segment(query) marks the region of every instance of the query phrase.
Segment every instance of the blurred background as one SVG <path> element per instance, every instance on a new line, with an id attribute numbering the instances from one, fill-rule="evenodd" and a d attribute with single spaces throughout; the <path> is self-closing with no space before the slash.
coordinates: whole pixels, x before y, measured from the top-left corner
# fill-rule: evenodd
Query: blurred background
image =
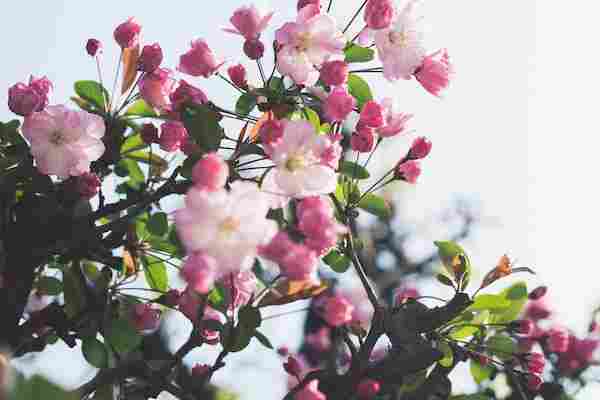
<path id="1" fill-rule="evenodd" d="M 434 143 L 432 154 L 424 163 L 424 172 L 418 186 L 397 188 L 396 194 L 400 228 L 416 232 L 413 238 L 405 244 L 405 251 L 416 258 L 433 250 L 432 241 L 447 233 L 435 227 L 452 204 L 468 204 L 480 218 L 463 244 L 481 274 L 493 267 L 504 252 L 539 273 L 530 279 L 532 287 L 542 283 L 550 286 L 549 298 L 557 308 L 558 319 L 579 333 L 584 333 L 591 309 L 600 303 L 596 253 L 600 193 L 596 190 L 598 127 L 595 96 L 600 86 L 600 56 L 594 47 L 599 31 L 595 2 L 573 0 L 569 2 L 505 0 L 455 0 L 451 2 L 424 2 L 423 11 L 428 28 L 426 41 L 429 50 L 447 47 L 457 74 L 444 99 L 433 98 L 413 81 L 390 84 L 378 75 L 367 76 L 376 96 L 397 98 L 405 111 L 415 114 L 411 127 L 420 135 L 428 136 Z M 221 32 L 234 9 L 251 1 L 246 0 L 143 2 L 138 0 L 90 2 L 59 0 L 48 2 L 7 2 L 1 30 L 3 60 L 0 87 L 6 88 L 33 75 L 46 75 L 54 84 L 53 103 L 68 102 L 74 80 L 97 79 L 95 63 L 84 51 L 85 41 L 92 36 L 104 42 L 103 73 L 106 82 L 112 82 L 118 54 L 111 35 L 115 26 L 132 15 L 143 25 L 143 43 L 159 42 L 165 52 L 165 66 L 174 68 L 180 55 L 187 49 L 191 38 L 203 37 L 221 55 L 234 64 L 242 60 L 251 72 L 253 67 L 242 58 L 240 38 Z M 230 360 L 230 366 L 215 376 L 218 382 L 241 394 L 241 399 L 281 399 L 286 388 L 280 357 L 253 344 L 251 350 Z M 85 362 L 80 352 L 58 344 L 22 362 L 30 373 L 42 372 L 55 381 L 72 388 L 95 373 Z M 303 319 L 302 313 L 265 321 L 265 332 L 276 346 L 286 344 L 292 349 L 299 344 Z M 215 103 L 232 106 L 236 98 L 233 90 L 218 79 L 194 79 Z M 278 10 L 270 26 L 276 28 L 295 17 L 295 0 L 255 0 L 255 5 Z M 405 137 L 387 143 L 378 156 L 385 163 L 392 163 L 403 155 L 411 140 Z M 361 0 L 334 0 L 333 13 L 344 25 Z M 189 327 L 182 322 L 169 325 L 169 334 L 184 341 Z M 7 120 L 13 117 L 6 106 L 6 90 L 0 91 L 0 119 Z M 577 398 L 597 398 L 600 388 L 591 386 Z M 193 361 L 213 359 L 214 354 L 192 354 Z M 436 295 L 442 289 L 432 284 L 425 294 Z M 382 170 L 390 164 L 378 164 Z"/>

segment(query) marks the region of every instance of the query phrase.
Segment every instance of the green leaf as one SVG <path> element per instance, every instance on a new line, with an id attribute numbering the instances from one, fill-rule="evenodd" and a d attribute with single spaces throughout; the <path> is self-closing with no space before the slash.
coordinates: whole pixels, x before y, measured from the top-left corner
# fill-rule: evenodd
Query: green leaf
<path id="1" fill-rule="evenodd" d="M 276 76 L 272 77 L 269 83 L 269 87 L 273 90 L 278 94 L 284 93 L 285 89 L 285 88 L 283 80 L 281 77 L 274 77 Z"/>
<path id="2" fill-rule="evenodd" d="M 148 231 L 152 234 L 156 236 L 163 236 L 167 234 L 169 228 L 167 215 L 163 212 L 159 212 L 152 215 L 148 221 L 147 226 Z"/>
<path id="3" fill-rule="evenodd" d="M 137 134 L 131 135 L 126 138 L 121 146 L 121 154 L 132 152 L 136 150 L 140 150 L 149 146 L 142 140 L 141 136 L 138 132 Z"/>
<path id="4" fill-rule="evenodd" d="M 147 164 L 157 168 L 162 171 L 166 170 L 168 167 L 168 162 L 156 154 L 155 153 L 140 151 L 134 151 L 129 153 L 124 156 L 127 158 Z"/>
<path id="5" fill-rule="evenodd" d="M 144 269 L 144 273 L 146 281 L 151 288 L 165 293 L 168 289 L 168 278 L 165 264 L 159 259 L 153 256 L 147 255 L 142 256 L 142 262 Z"/>
<path id="6" fill-rule="evenodd" d="M 252 329 L 258 328 L 261 324 L 262 320 L 261 315 L 259 309 L 248 305 L 244 305 L 238 312 L 239 324 L 244 325 Z"/>
<path id="7" fill-rule="evenodd" d="M 73 88 L 78 96 L 94 105 L 98 110 L 104 110 L 106 105 L 105 100 L 109 102 L 109 93 L 97 82 L 89 80 L 76 81 Z"/>
<path id="8" fill-rule="evenodd" d="M 495 312 L 490 322 L 497 323 L 506 323 L 515 320 L 521 312 L 527 301 L 527 286 L 524 281 L 520 281 L 503 290 L 503 291 L 499 294 L 511 303 L 506 309 L 501 312 Z"/>
<path id="9" fill-rule="evenodd" d="M 439 341 L 441 342 L 438 342 L 438 348 L 443 354 L 443 358 L 437 362 L 442 366 L 448 368 L 452 366 L 453 364 L 454 359 L 454 355 L 452 349 L 447 342 L 443 341 Z"/>
<path id="10" fill-rule="evenodd" d="M 327 255 L 323 257 L 323 261 L 332 268 L 335 272 L 342 273 L 346 272 L 350 266 L 351 262 L 350 258 L 336 249 L 335 249 L 330 251 Z"/>
<path id="11" fill-rule="evenodd" d="M 359 165 L 355 163 L 350 161 L 343 160 L 340 162 L 339 171 L 340 173 L 349 177 L 362 180 L 362 179 L 366 179 L 370 177 L 369 171 Z"/>
<path id="12" fill-rule="evenodd" d="M 125 115 L 130 116 L 136 116 L 149 118 L 153 118 L 158 117 L 158 115 L 155 110 L 142 99 L 135 102 L 126 110 Z"/>
<path id="13" fill-rule="evenodd" d="M 63 282 L 57 278 L 46 276 L 39 278 L 36 286 L 39 291 L 45 294 L 50 296 L 54 296 L 58 295 L 63 292 Z"/>
<path id="14" fill-rule="evenodd" d="M 506 310 L 512 304 L 505 297 L 500 295 L 484 294 L 480 294 L 475 297 L 474 302 L 468 309 L 475 310 L 489 310 L 493 312 Z"/>
<path id="15" fill-rule="evenodd" d="M 392 214 L 391 208 L 387 202 L 381 197 L 372 193 L 369 193 L 363 197 L 358 204 L 358 207 L 378 217 L 383 219 L 387 219 L 391 218 Z"/>
<path id="16" fill-rule="evenodd" d="M 7 142 L 14 145 L 25 144 L 26 143 L 23 137 L 19 132 L 20 122 L 19 120 L 12 120 L 6 123 L 0 123 L 0 143 Z"/>
<path id="17" fill-rule="evenodd" d="M 85 308 L 86 304 L 85 290 L 77 275 L 77 274 L 72 270 L 78 266 L 73 266 L 70 268 L 63 270 L 63 281 L 65 305 L 64 308 L 67 315 L 71 318 L 78 316 Z"/>
<path id="18" fill-rule="evenodd" d="M 241 95 L 238 99 L 236 103 L 235 109 L 236 113 L 243 116 L 247 116 L 253 110 L 257 103 L 257 99 L 256 96 L 250 93 L 246 92 Z"/>
<path id="19" fill-rule="evenodd" d="M 309 121 L 313 126 L 317 132 L 319 132 L 321 125 L 320 118 L 317 112 L 312 109 L 308 107 L 304 107 L 301 111 L 304 118 L 305 119 Z"/>
<path id="20" fill-rule="evenodd" d="M 105 338 L 116 351 L 120 354 L 125 354 L 132 351 L 140 345 L 142 338 L 128 319 L 120 318 L 115 318 L 105 328 Z"/>
<path id="21" fill-rule="evenodd" d="M 481 384 L 484 381 L 490 378 L 493 371 L 493 368 L 489 365 L 483 365 L 477 361 L 470 359 L 470 371 L 473 378 L 477 384 Z"/>
<path id="22" fill-rule="evenodd" d="M 214 308 L 218 310 L 225 311 L 227 306 L 226 302 L 226 298 L 224 289 L 220 286 L 217 286 L 209 292 L 208 299 L 209 304 Z"/>
<path id="23" fill-rule="evenodd" d="M 355 74 L 349 74 L 348 79 L 348 89 L 350 93 L 357 101 L 359 109 L 367 102 L 373 99 L 373 96 L 370 88 L 368 84 L 364 79 L 359 76 Z"/>
<path id="24" fill-rule="evenodd" d="M 218 113 L 211 109 L 206 105 L 194 105 L 186 108 L 182 114 L 182 120 L 189 134 L 201 148 L 204 152 L 214 151 L 218 150 L 220 143 L 224 136 L 223 129 L 219 123 L 220 117 Z"/>
<path id="25" fill-rule="evenodd" d="M 74 392 L 68 392 L 58 386 L 51 383 L 44 378 L 38 375 L 36 375 L 26 380 L 22 377 L 17 377 L 12 394 L 9 398 L 12 400 L 31 400 L 35 399 L 54 400 L 74 400 L 79 398 Z"/>
<path id="26" fill-rule="evenodd" d="M 485 345 L 488 352 L 495 355 L 504 360 L 513 358 L 513 354 L 517 352 L 517 343 L 510 337 L 503 334 L 498 334 L 491 337 L 486 341 Z"/>
<path id="27" fill-rule="evenodd" d="M 456 243 L 452 241 L 435 241 L 434 243 L 438 249 L 439 256 L 443 259 L 452 259 L 457 256 L 465 253 L 462 247 Z"/>
<path id="28" fill-rule="evenodd" d="M 360 46 L 355 44 L 352 44 L 344 49 L 345 59 L 345 63 L 362 63 L 372 61 L 374 58 L 374 54 L 375 54 L 374 50 Z"/>
<path id="29" fill-rule="evenodd" d="M 124 177 L 128 177 L 132 180 L 136 182 L 145 182 L 145 177 L 143 172 L 136 161 L 130 158 L 124 158 L 120 160 L 115 169 L 115 173 L 119 176 Z"/>
<path id="30" fill-rule="evenodd" d="M 88 337 L 83 339 L 82 346 L 82 350 L 84 357 L 88 363 L 97 368 L 106 368 L 108 365 L 108 353 L 106 348 L 104 344 L 94 337 Z"/>
<path id="31" fill-rule="evenodd" d="M 452 287 L 454 288 L 455 286 L 452 280 L 447 276 L 443 274 L 437 274 L 436 279 L 442 284 L 446 286 Z"/>
<path id="32" fill-rule="evenodd" d="M 257 330 L 254 333 L 254 337 L 264 346 L 270 349 L 274 349 L 274 348 L 269 339 L 263 334 Z"/>

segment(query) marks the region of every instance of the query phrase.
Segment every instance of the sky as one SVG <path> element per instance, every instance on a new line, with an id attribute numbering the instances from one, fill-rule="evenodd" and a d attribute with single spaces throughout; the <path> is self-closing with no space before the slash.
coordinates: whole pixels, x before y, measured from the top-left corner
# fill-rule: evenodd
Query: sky
<path id="1" fill-rule="evenodd" d="M 451 89 L 442 100 L 429 95 L 413 81 L 391 84 L 378 77 L 371 80 L 375 92 L 382 97 L 396 97 L 407 112 L 415 114 L 412 126 L 418 134 L 430 137 L 435 147 L 426 163 L 420 184 L 402 191 L 402 209 L 416 221 L 440 209 L 459 196 L 480 203 L 485 222 L 465 245 L 476 267 L 486 272 L 502 254 L 507 253 L 538 272 L 530 285 L 545 284 L 550 287 L 550 299 L 557 308 L 557 320 L 583 333 L 591 309 L 600 302 L 596 249 L 600 194 L 596 188 L 598 165 L 598 127 L 596 94 L 599 88 L 600 55 L 594 50 L 599 32 L 595 2 L 576 0 L 568 1 L 474 0 L 427 1 L 423 7 L 427 27 L 426 44 L 432 51 L 446 46 L 457 70 Z M 220 32 L 233 10 L 247 1 L 227 0 L 216 2 L 172 0 L 166 3 L 108 0 L 94 3 L 69 0 L 57 0 L 50 2 L 11 2 L 3 8 L 8 16 L 0 26 L 4 58 L 0 86 L 5 88 L 32 75 L 47 75 L 55 84 L 53 103 L 65 102 L 71 94 L 72 82 L 81 79 L 96 79 L 95 66 L 82 47 L 89 36 L 105 42 L 103 73 L 106 80 L 113 76 L 117 53 L 111 38 L 113 28 L 129 16 L 135 16 L 143 25 L 143 39 L 145 43 L 159 42 L 165 51 L 165 65 L 174 67 L 178 56 L 186 50 L 191 39 L 201 36 L 231 62 L 242 61 L 240 38 Z M 236 364 L 250 363 L 261 353 L 260 368 L 254 369 L 249 380 L 233 383 L 233 389 L 244 389 L 244 399 L 251 399 L 260 393 L 245 384 L 279 367 L 279 360 L 257 350 Z M 295 0 L 262 0 L 255 4 L 278 9 L 272 24 L 273 28 L 294 17 Z M 233 93 L 218 80 L 193 80 L 217 102 L 233 104 Z M 82 369 L 56 371 L 54 364 L 41 364 L 56 380 L 71 386 L 92 372 Z M 381 159 L 398 159 L 409 143 L 407 139 L 400 139 L 382 149 Z M 359 0 L 334 0 L 334 15 L 346 18 L 360 4 Z M 56 349 L 44 357 L 51 358 L 59 354 L 65 365 L 81 361 L 79 354 L 64 355 L 64 349 Z M 0 91 L 0 119 L 12 118 L 6 106 L 6 91 Z M 278 335 L 275 322 L 270 330 L 275 336 L 274 342 L 283 343 L 287 339 Z M 301 320 L 292 318 L 290 323 L 300 326 Z M 590 388 L 589 399 L 597 388 Z"/>

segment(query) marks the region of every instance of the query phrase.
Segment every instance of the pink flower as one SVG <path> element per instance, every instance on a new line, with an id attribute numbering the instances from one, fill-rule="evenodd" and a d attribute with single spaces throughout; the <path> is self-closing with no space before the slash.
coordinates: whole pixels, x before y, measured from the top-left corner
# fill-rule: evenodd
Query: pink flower
<path id="1" fill-rule="evenodd" d="M 423 61 L 422 65 L 416 70 L 415 75 L 416 78 L 427 91 L 436 96 L 440 96 L 441 92 L 446 89 L 449 85 L 450 80 L 453 74 L 453 67 L 449 60 L 448 54 L 446 49 L 442 49 L 426 57 Z"/>
<path id="2" fill-rule="evenodd" d="M 283 256 L 279 263 L 281 274 L 292 280 L 297 280 L 301 281 L 310 280 L 314 280 L 314 273 L 316 272 L 318 265 L 318 259 L 316 253 L 304 245 L 295 243 L 289 250 L 288 253 Z"/>
<path id="3" fill-rule="evenodd" d="M 397 106 L 391 98 L 386 98 L 381 102 L 383 117 L 383 125 L 375 130 L 382 137 L 390 137 L 401 133 L 406 129 L 406 124 L 412 117 L 412 115 L 403 113 L 397 110 Z"/>
<path id="4" fill-rule="evenodd" d="M 222 276 L 219 281 L 220 285 L 224 288 L 226 297 L 230 300 L 234 310 L 248 303 L 256 290 L 258 281 L 255 274 L 250 270 L 246 270 L 238 273 Z"/>
<path id="5" fill-rule="evenodd" d="M 359 152 L 369 152 L 373 150 L 375 141 L 374 130 L 367 127 L 359 126 L 357 131 L 351 137 L 351 146 L 352 150 Z"/>
<path id="6" fill-rule="evenodd" d="M 545 286 L 539 286 L 530 292 L 528 296 L 530 300 L 538 300 L 545 296 L 547 292 L 548 288 Z"/>
<path id="7" fill-rule="evenodd" d="M 267 27 L 273 15 L 273 11 L 264 15 L 253 5 L 248 6 L 242 6 L 236 10 L 230 20 L 230 21 L 234 28 L 224 28 L 226 32 L 237 34 L 242 36 L 247 40 L 259 39 L 260 35 Z"/>
<path id="8" fill-rule="evenodd" d="M 201 299 L 199 295 L 195 291 L 188 287 L 178 298 L 178 307 L 180 312 L 185 315 L 188 319 L 194 323 L 198 321 L 198 309 L 201 303 Z"/>
<path id="9" fill-rule="evenodd" d="M 375 30 L 378 30 L 387 28 L 391 25 L 396 13 L 396 9 L 392 0 L 369 0 L 366 6 L 364 16 L 364 20 L 368 28 Z"/>
<path id="10" fill-rule="evenodd" d="M 334 19 L 328 15 L 318 13 L 318 8 L 312 4 L 301 9 L 295 22 L 286 23 L 283 27 L 276 31 L 276 40 L 281 47 L 278 52 L 277 67 L 281 74 L 289 76 L 297 84 L 312 86 L 316 83 L 319 77 L 319 73 L 314 66 L 319 66 L 332 57 L 342 57 L 345 41 L 342 33 L 338 30 Z"/>
<path id="11" fill-rule="evenodd" d="M 89 171 L 90 163 L 100 158 L 104 152 L 105 147 L 101 139 L 104 135 L 105 129 L 103 118 L 83 111 L 72 111 L 63 105 L 45 107 L 44 111 L 35 113 L 25 118 L 22 130 L 23 134 L 31 143 L 31 153 L 36 161 L 37 167 L 40 172 L 47 175 L 56 175 L 61 178 L 66 178 L 70 176 L 78 176 Z"/>
<path id="12" fill-rule="evenodd" d="M 535 326 L 534 322 L 528 319 L 525 319 L 521 320 L 515 321 L 515 331 L 520 334 L 525 335 L 527 336 L 532 334 L 534 332 Z"/>
<path id="13" fill-rule="evenodd" d="M 370 128 L 381 128 L 384 124 L 384 108 L 379 104 L 372 100 L 364 104 L 360 114 L 360 120 L 359 124 L 365 125 Z"/>
<path id="14" fill-rule="evenodd" d="M 359 399 L 364 400 L 369 400 L 375 397 L 379 393 L 381 386 L 379 382 L 373 379 L 368 378 L 363 380 L 359 383 L 357 389 L 357 394 Z"/>
<path id="15" fill-rule="evenodd" d="M 139 70 L 148 73 L 154 72 L 158 68 L 162 62 L 163 58 L 163 53 L 161 47 L 157 42 L 153 44 L 144 46 L 141 53 L 138 63 Z"/>
<path id="16" fill-rule="evenodd" d="M 195 364 L 191 372 L 192 372 L 192 376 L 197 379 L 205 379 L 208 375 L 209 374 L 211 369 L 209 365 L 203 364 Z"/>
<path id="17" fill-rule="evenodd" d="M 322 67 L 320 71 L 320 76 L 321 80 L 325 85 L 332 86 L 339 86 L 343 85 L 347 82 L 349 73 L 348 64 L 341 60 L 335 60 L 323 63 Z"/>
<path id="18" fill-rule="evenodd" d="M 266 218 L 270 203 L 270 196 L 260 191 L 256 185 L 248 182 L 237 181 L 231 184 L 231 191 L 220 190 L 212 192 L 208 192 L 194 188 L 190 189 L 185 198 L 185 207 L 176 211 L 175 219 L 178 233 L 187 251 L 203 251 L 216 259 L 219 268 L 218 277 L 250 269 L 257 254 L 258 246 L 268 242 L 276 232 L 276 222 Z"/>
<path id="19" fill-rule="evenodd" d="M 98 39 L 90 38 L 86 43 L 86 51 L 91 57 L 95 57 L 98 51 L 102 49 L 102 44 Z"/>
<path id="20" fill-rule="evenodd" d="M 170 97 L 171 93 L 173 92 L 176 81 L 171 70 L 164 68 L 159 68 L 150 73 L 144 74 L 138 85 L 141 97 L 151 106 L 159 110 L 167 110 L 171 104 Z"/>
<path id="21" fill-rule="evenodd" d="M 319 8 L 321 7 L 320 0 L 299 0 L 297 4 L 297 10 L 300 11 L 300 10 L 308 5 L 313 5 Z"/>
<path id="22" fill-rule="evenodd" d="M 52 84 L 46 77 L 38 78 L 31 76 L 28 85 L 20 82 L 9 88 L 8 97 L 8 105 L 11 111 L 18 115 L 25 116 L 31 115 L 34 112 L 42 111 L 47 105 L 50 92 L 52 88 Z"/>
<path id="23" fill-rule="evenodd" d="M 316 331 L 305 336 L 305 342 L 315 350 L 319 352 L 323 352 L 329 350 L 331 346 L 330 328 L 323 326 Z"/>
<path id="24" fill-rule="evenodd" d="M 237 64 L 228 68 L 227 70 L 230 80 L 237 86 L 241 88 L 247 88 L 248 84 L 247 79 L 247 75 L 245 67 L 241 64 Z"/>
<path id="25" fill-rule="evenodd" d="M 263 42 L 258 39 L 253 39 L 251 40 L 246 40 L 243 47 L 244 53 L 246 56 L 252 60 L 257 60 L 263 57 L 265 48 Z"/>
<path id="26" fill-rule="evenodd" d="M 187 139 L 188 135 L 185 126 L 181 122 L 177 121 L 165 121 L 161 126 L 161 132 L 159 140 L 160 145 L 161 149 L 168 152 L 172 152 L 180 149 L 180 148 Z"/>
<path id="27" fill-rule="evenodd" d="M 218 331 L 211 330 L 207 328 L 201 328 L 200 332 L 204 340 L 209 344 L 213 345 L 218 343 L 220 334 Z M 214 320 L 223 323 L 225 319 L 223 315 L 211 307 L 207 305 L 205 308 L 202 320 L 205 321 L 210 320 Z"/>
<path id="28" fill-rule="evenodd" d="M 535 374 L 540 374 L 543 372 L 546 360 L 543 354 L 539 353 L 532 353 L 527 356 L 527 366 L 528 372 Z"/>
<path id="29" fill-rule="evenodd" d="M 260 128 L 258 133 L 263 145 L 268 154 L 273 151 L 273 146 L 280 142 L 283 137 L 284 133 L 284 125 L 283 121 L 275 119 L 270 119 L 265 122 Z"/>
<path id="30" fill-rule="evenodd" d="M 537 392 L 541 386 L 543 382 L 542 378 L 538 375 L 534 374 L 532 374 L 528 376 L 527 386 L 529 390 L 533 392 Z"/>
<path id="31" fill-rule="evenodd" d="M 418 161 L 407 161 L 400 164 L 396 167 L 395 173 L 397 178 L 405 181 L 412 184 L 415 184 L 421 173 L 420 165 Z"/>
<path id="32" fill-rule="evenodd" d="M 87 172 L 77 177 L 77 191 L 83 198 L 90 199 L 94 197 L 99 191 L 101 184 L 99 177 L 93 173 Z"/>
<path id="33" fill-rule="evenodd" d="M 323 313 L 323 317 L 327 323 L 335 327 L 343 325 L 351 321 L 354 307 L 346 298 L 340 295 L 335 295 L 328 298 L 325 303 Z"/>
<path id="34" fill-rule="evenodd" d="M 427 157 L 430 152 L 432 147 L 432 143 L 427 138 L 423 137 L 416 137 L 413 142 L 411 148 L 409 152 L 409 158 L 413 160 L 423 159 L 423 158 Z"/>
<path id="35" fill-rule="evenodd" d="M 569 335 L 568 331 L 562 328 L 551 328 L 548 332 L 548 339 L 547 346 L 548 344 L 548 349 L 552 352 L 562 353 L 567 351 L 569 346 Z"/>
<path id="36" fill-rule="evenodd" d="M 420 297 L 420 293 L 417 288 L 411 287 L 405 287 L 396 291 L 394 295 L 394 303 L 395 305 L 399 305 L 405 302 L 409 299 L 415 299 L 419 297 Z"/>
<path id="37" fill-rule="evenodd" d="M 191 289 L 201 294 L 207 294 L 211 289 L 214 282 L 217 269 L 217 265 L 215 259 L 201 252 L 194 252 L 189 255 L 184 263 L 180 273 L 182 277 L 188 284 Z"/>
<path id="38" fill-rule="evenodd" d="M 137 330 L 143 333 L 150 333 L 156 330 L 160 323 L 160 317 L 161 315 L 160 310 L 153 308 L 151 304 L 147 303 L 142 304 L 137 304 L 133 307 L 132 311 L 131 316 L 132 321 Z"/>
<path id="39" fill-rule="evenodd" d="M 216 58 L 206 42 L 202 39 L 197 39 L 191 42 L 191 49 L 186 53 L 181 56 L 178 68 L 179 71 L 192 76 L 202 76 L 207 78 L 214 74 L 224 63 L 224 62 Z"/>
<path id="40" fill-rule="evenodd" d="M 338 237 L 341 234 L 346 233 L 346 228 L 335 220 L 333 209 L 328 200 L 323 197 L 309 197 L 302 200 L 297 207 L 298 229 L 306 236 L 305 245 L 319 254 L 323 254 L 337 243 Z"/>
<path id="41" fill-rule="evenodd" d="M 339 87 L 334 88 L 325 101 L 323 105 L 323 111 L 327 119 L 331 121 L 342 121 L 353 111 L 356 106 L 356 100 L 345 88 Z"/>
<path id="42" fill-rule="evenodd" d="M 290 375 L 294 377 L 299 377 L 302 372 L 302 367 L 300 363 L 294 356 L 290 355 L 287 360 L 283 365 L 284 370 Z"/>
<path id="43" fill-rule="evenodd" d="M 159 143 L 159 132 L 157 127 L 151 123 L 146 123 L 144 124 L 143 124 L 140 131 L 140 135 L 145 144 Z"/>
<path id="44" fill-rule="evenodd" d="M 326 400 L 326 396 L 318 389 L 318 380 L 311 380 L 306 386 L 295 395 L 294 400 Z"/>
<path id="45" fill-rule="evenodd" d="M 259 247 L 259 253 L 261 256 L 277 263 L 280 263 L 296 244 L 289 238 L 288 234 L 284 231 L 278 231 L 274 236 L 268 244 Z"/>
<path id="46" fill-rule="evenodd" d="M 182 79 L 179 83 L 178 87 L 171 93 L 169 97 L 172 104 L 172 108 L 176 111 L 180 111 L 183 109 L 184 105 L 189 103 L 198 105 L 208 103 L 208 98 L 204 92 L 199 88 L 192 85 Z"/>
<path id="47" fill-rule="evenodd" d="M 192 172 L 192 179 L 196 188 L 203 189 L 209 191 L 215 191 L 223 188 L 228 178 L 229 172 L 228 164 L 220 157 L 215 153 L 210 153 L 205 155 L 202 159 L 198 160 L 194 166 Z"/>
<path id="48" fill-rule="evenodd" d="M 413 14 L 413 7 L 416 0 L 411 0 L 402 11 L 394 23 L 388 28 L 376 31 L 375 40 L 379 57 L 383 64 L 383 74 L 386 79 L 393 81 L 400 79 L 410 80 L 413 74 L 422 64 L 425 57 L 425 50 L 423 46 L 423 36 L 417 19 Z"/>
<path id="49" fill-rule="evenodd" d="M 536 321 L 543 319 L 547 319 L 551 315 L 551 311 L 549 307 L 546 302 L 542 299 L 539 300 L 529 301 L 524 313 L 526 317 Z"/>
<path id="50" fill-rule="evenodd" d="M 128 20 L 117 26 L 114 32 L 114 39 L 119 45 L 122 49 L 134 47 L 138 44 L 139 40 L 139 35 L 141 31 L 141 25 L 138 24 L 132 16 Z"/>
<path id="51" fill-rule="evenodd" d="M 322 155 L 327 153 L 331 146 L 340 145 L 332 142 L 327 136 L 317 134 L 313 125 L 304 119 L 298 121 L 285 121 L 283 135 L 281 139 L 270 144 L 270 148 L 266 148 L 267 153 L 276 166 L 265 176 L 262 189 L 270 193 L 287 197 L 302 198 L 315 195 L 333 193 L 337 184 L 336 171 L 328 164 L 322 163 Z"/>

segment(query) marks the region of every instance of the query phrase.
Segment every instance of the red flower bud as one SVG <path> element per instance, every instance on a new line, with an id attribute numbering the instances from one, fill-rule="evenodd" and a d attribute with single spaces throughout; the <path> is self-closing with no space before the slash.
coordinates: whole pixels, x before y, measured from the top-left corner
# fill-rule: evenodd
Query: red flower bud
<path id="1" fill-rule="evenodd" d="M 246 40 L 243 47 L 244 53 L 252 60 L 257 60 L 263 57 L 265 48 L 264 44 L 258 39 L 251 40 Z"/>
<path id="2" fill-rule="evenodd" d="M 300 363 L 295 357 L 290 355 L 288 358 L 287 362 L 283 364 L 284 370 L 290 375 L 295 377 L 299 377 L 302 371 L 302 368 Z"/>
<path id="3" fill-rule="evenodd" d="M 541 386 L 543 382 L 542 378 L 539 375 L 533 374 L 529 376 L 527 384 L 527 385 L 530 391 L 535 392 L 537 392 Z"/>
<path id="4" fill-rule="evenodd" d="M 409 157 L 414 160 L 422 159 L 426 157 L 430 152 L 432 147 L 432 143 L 427 138 L 423 137 L 417 137 L 413 142 L 409 153 Z"/>
<path id="5" fill-rule="evenodd" d="M 138 61 L 138 66 L 139 70 L 144 72 L 151 73 L 155 71 L 159 67 L 162 62 L 163 58 L 163 53 L 161 47 L 157 42 L 153 44 L 144 46 Z"/>
<path id="6" fill-rule="evenodd" d="M 98 51 L 101 50 L 102 46 L 101 42 L 98 40 L 93 38 L 89 38 L 86 44 L 86 50 L 88 54 L 92 57 L 95 57 Z"/>
<path id="7" fill-rule="evenodd" d="M 157 127 L 150 123 L 147 123 L 142 126 L 140 133 L 140 135 L 143 141 L 147 144 L 158 143 L 159 139 L 159 132 Z"/>
<path id="8" fill-rule="evenodd" d="M 379 382 L 375 380 L 371 379 L 365 379 L 358 384 L 357 390 L 357 394 L 359 399 L 364 400 L 369 400 L 375 397 L 379 393 L 381 386 Z"/>
<path id="9" fill-rule="evenodd" d="M 537 300 L 543 297 L 544 297 L 547 292 L 548 288 L 545 286 L 540 286 L 535 289 L 529 293 L 529 296 L 528 296 L 530 300 Z"/>

